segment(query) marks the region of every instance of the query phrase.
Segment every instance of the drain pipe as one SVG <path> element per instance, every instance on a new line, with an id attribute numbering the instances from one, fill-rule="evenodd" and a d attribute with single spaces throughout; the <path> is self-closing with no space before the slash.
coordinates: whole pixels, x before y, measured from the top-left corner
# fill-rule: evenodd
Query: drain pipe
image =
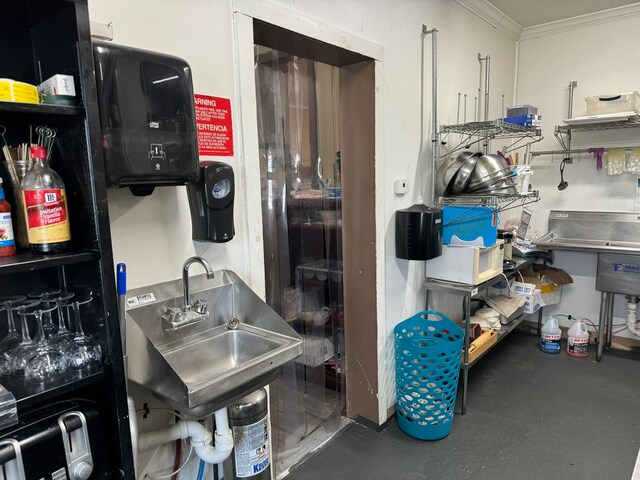
<path id="1" fill-rule="evenodd" d="M 627 306 L 627 327 L 630 332 L 634 335 L 640 337 L 640 326 L 637 322 L 637 313 L 639 298 L 638 296 L 625 296 L 628 301 Z"/>
<path id="2" fill-rule="evenodd" d="M 176 440 L 189 438 L 196 454 L 200 459 L 210 464 L 219 464 L 229 457 L 234 447 L 233 437 L 228 422 L 227 409 L 223 408 L 215 412 L 216 430 L 214 436 L 215 440 L 214 445 L 211 444 L 212 434 L 202 425 L 195 421 L 181 421 L 166 427 L 148 432 L 140 432 L 138 438 L 138 446 L 140 451 L 150 450 L 162 445 Z"/>

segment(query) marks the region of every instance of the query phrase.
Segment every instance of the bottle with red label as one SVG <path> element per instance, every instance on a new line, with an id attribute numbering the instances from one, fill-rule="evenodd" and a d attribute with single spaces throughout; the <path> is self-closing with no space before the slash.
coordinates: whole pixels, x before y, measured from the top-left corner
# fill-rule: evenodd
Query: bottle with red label
<path id="1" fill-rule="evenodd" d="M 22 188 L 26 213 L 28 237 L 31 250 L 37 254 L 45 254 L 62 252 L 70 247 L 71 238 L 66 195 L 64 183 L 58 174 L 50 168 L 47 162 L 47 151 L 45 147 L 31 147 L 31 156 L 34 164 L 22 181 Z"/>
<path id="2" fill-rule="evenodd" d="M 2 178 L 0 178 L 0 257 L 5 257 L 15 255 L 16 251 L 11 214 L 11 206 L 5 199 L 4 191 L 2 185 Z"/>

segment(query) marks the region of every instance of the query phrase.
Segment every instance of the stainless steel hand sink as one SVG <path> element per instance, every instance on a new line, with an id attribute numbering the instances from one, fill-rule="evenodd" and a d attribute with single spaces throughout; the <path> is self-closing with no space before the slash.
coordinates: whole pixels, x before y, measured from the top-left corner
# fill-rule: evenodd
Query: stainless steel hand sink
<path id="1" fill-rule="evenodd" d="M 128 375 L 131 380 L 151 390 L 155 395 L 175 408 L 194 417 L 203 417 L 272 381 L 277 377 L 280 367 L 302 354 L 302 341 L 299 335 L 265 303 L 231 270 L 215 271 L 215 279 L 207 279 L 205 275 L 190 277 L 191 299 L 207 301 L 210 313 L 205 319 L 174 330 L 163 329 L 162 314 L 169 308 L 179 308 L 183 301 L 182 282 L 177 280 L 132 290 L 127 296 L 127 337 L 129 364 Z"/>

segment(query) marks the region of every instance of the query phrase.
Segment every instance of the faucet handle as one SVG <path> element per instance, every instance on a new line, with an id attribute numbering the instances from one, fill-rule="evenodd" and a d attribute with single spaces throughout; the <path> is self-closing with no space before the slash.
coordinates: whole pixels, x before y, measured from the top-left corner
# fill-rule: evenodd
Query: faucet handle
<path id="1" fill-rule="evenodd" d="M 200 299 L 198 299 L 193 305 L 195 312 L 199 314 L 204 315 L 208 314 L 208 302 L 204 300 Z"/>
<path id="2" fill-rule="evenodd" d="M 167 308 L 162 315 L 163 324 L 165 327 L 165 329 L 174 329 L 185 321 L 186 317 L 186 313 L 179 308 L 171 307 L 173 308 Z"/>

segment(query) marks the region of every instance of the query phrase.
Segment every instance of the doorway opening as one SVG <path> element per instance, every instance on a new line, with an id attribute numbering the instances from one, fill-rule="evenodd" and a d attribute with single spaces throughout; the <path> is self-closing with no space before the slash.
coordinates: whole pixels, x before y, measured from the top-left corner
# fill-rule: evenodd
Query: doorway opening
<path id="1" fill-rule="evenodd" d="M 304 343 L 303 355 L 282 369 L 280 378 L 270 386 L 274 474 L 279 477 L 338 431 L 344 416 L 361 417 L 374 422 L 378 419 L 376 286 L 375 265 L 375 62 L 369 58 L 254 19 L 254 50 L 265 269 L 266 301 L 302 336 Z"/>

